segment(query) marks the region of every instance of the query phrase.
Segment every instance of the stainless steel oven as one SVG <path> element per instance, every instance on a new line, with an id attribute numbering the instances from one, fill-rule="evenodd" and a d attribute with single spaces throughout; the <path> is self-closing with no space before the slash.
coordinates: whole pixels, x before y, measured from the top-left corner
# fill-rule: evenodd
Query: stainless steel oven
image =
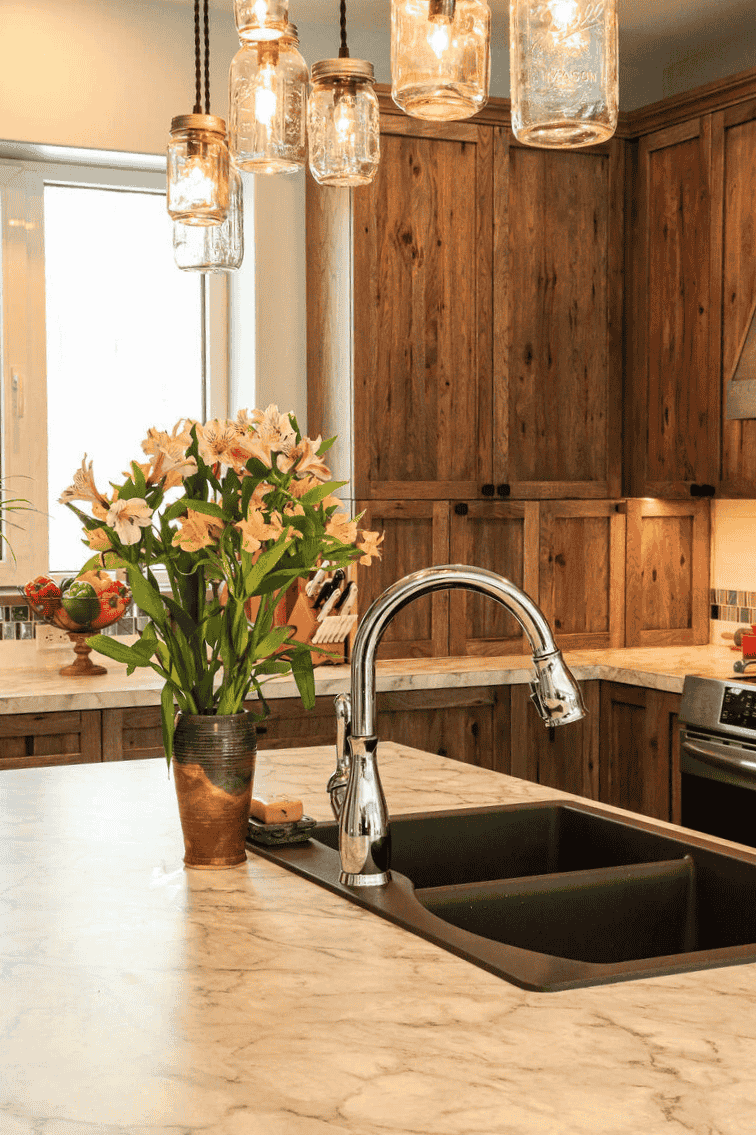
<path id="1" fill-rule="evenodd" d="M 682 785 L 682 823 L 688 827 L 756 847 L 756 686 L 747 679 L 724 680 L 687 676 L 684 683 L 680 715 L 680 750 Z"/>

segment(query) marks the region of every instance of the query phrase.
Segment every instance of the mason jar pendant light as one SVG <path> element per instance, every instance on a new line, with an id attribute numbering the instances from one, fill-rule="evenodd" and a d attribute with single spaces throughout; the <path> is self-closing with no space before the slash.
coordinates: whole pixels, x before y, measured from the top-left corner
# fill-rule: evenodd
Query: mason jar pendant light
<path id="1" fill-rule="evenodd" d="M 236 27 L 241 42 L 278 39 L 285 33 L 288 23 L 288 0 L 235 0 L 234 7 Z"/>
<path id="2" fill-rule="evenodd" d="M 243 258 L 243 208 L 242 204 L 243 190 L 241 176 L 232 165 L 229 172 L 229 206 L 226 218 L 221 224 L 210 226 L 187 225 L 177 221 L 173 225 L 173 245 L 175 262 L 179 268 L 186 271 L 209 272 L 229 272 L 240 268 Z"/>
<path id="3" fill-rule="evenodd" d="M 544 148 L 576 148 L 603 142 L 612 136 L 616 130 L 618 105 L 617 24 L 616 0 L 510 0 L 510 58 L 511 118 L 514 135 L 523 143 Z"/>
<path id="4" fill-rule="evenodd" d="M 338 58 L 320 61 L 312 66 L 312 86 L 307 109 L 307 124 L 310 170 L 317 183 L 332 186 L 359 186 L 371 182 L 377 169 L 380 155 L 380 138 L 379 105 L 374 89 L 374 69 L 370 62 L 350 58 L 346 32 L 346 0 L 340 0 L 341 45 Z"/>
<path id="5" fill-rule="evenodd" d="M 392 97 L 395 103 L 409 115 L 429 120 L 456 120 L 470 117 L 483 107 L 487 101 L 490 76 L 490 9 L 486 0 L 391 0 L 391 49 Z"/>
<path id="6" fill-rule="evenodd" d="M 289 174 L 304 168 L 306 155 L 306 107 L 309 76 L 307 66 L 298 49 L 298 40 L 295 26 L 287 23 L 284 33 L 276 40 L 262 39 L 245 41 L 231 63 L 229 79 L 229 145 L 233 162 L 241 170 L 264 174 Z"/>
<path id="7" fill-rule="evenodd" d="M 199 0 L 194 2 L 195 41 L 195 77 L 196 95 L 193 113 L 174 117 L 171 123 L 171 138 L 167 153 L 167 209 L 173 220 L 188 225 L 216 225 L 225 221 L 229 200 L 229 158 L 225 121 L 209 113 L 209 63 L 208 0 L 204 0 L 205 38 L 205 108 L 203 113 L 201 95 L 200 34 Z"/>

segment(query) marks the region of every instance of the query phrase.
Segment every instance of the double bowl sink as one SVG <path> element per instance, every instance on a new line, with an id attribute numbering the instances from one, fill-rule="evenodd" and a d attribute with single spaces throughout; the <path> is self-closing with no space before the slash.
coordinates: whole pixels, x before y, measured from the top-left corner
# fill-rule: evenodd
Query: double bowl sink
<path id="1" fill-rule="evenodd" d="M 253 848 L 256 852 L 448 950 L 526 989 L 551 991 L 756 961 L 756 854 L 721 847 L 702 836 L 667 830 L 642 819 L 616 815 L 579 803 L 546 802 L 471 808 L 398 816 L 391 819 L 391 880 L 386 886 L 353 888 L 339 882 L 338 824 L 318 824 L 306 844 Z"/>

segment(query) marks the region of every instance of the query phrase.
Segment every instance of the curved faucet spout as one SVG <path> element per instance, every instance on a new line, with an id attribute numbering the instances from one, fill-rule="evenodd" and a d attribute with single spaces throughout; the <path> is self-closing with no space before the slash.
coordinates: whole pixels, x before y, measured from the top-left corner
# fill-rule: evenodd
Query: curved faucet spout
<path id="1" fill-rule="evenodd" d="M 584 717 L 585 710 L 580 690 L 555 644 L 551 628 L 536 603 L 513 582 L 491 571 L 465 565 L 446 565 L 425 569 L 408 575 L 384 591 L 363 616 L 353 644 L 351 670 L 351 720 L 349 780 L 340 814 L 341 882 L 351 886 L 380 885 L 389 880 L 388 861 L 390 846 L 387 809 L 376 762 L 375 664 L 377 647 L 385 630 L 396 614 L 415 598 L 440 590 L 463 589 L 485 594 L 505 607 L 519 622 L 529 642 L 535 670 L 530 694 L 543 720 L 550 725 L 566 724 Z"/>
<path id="2" fill-rule="evenodd" d="M 540 714 L 551 724 L 560 724 L 579 719 L 585 712 L 579 689 L 556 647 L 551 629 L 541 610 L 530 597 L 511 581 L 491 571 L 466 565 L 444 565 L 421 570 L 407 576 L 387 588 L 373 603 L 363 617 L 354 640 L 351 667 L 352 735 L 366 737 L 375 735 L 375 667 L 377 647 L 388 625 L 399 611 L 415 598 L 440 590 L 465 589 L 487 595 L 505 607 L 519 622 L 529 642 L 536 670 L 536 684 L 540 701 L 534 698 Z"/>

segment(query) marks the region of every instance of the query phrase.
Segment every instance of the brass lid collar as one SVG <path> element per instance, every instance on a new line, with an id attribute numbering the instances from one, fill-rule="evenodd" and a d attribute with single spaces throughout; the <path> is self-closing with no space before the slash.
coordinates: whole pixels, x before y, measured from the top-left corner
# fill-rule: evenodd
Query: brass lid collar
<path id="1" fill-rule="evenodd" d="M 222 118 L 208 114 L 191 113 L 172 117 L 170 130 L 171 134 L 187 129 L 194 130 L 206 131 L 218 134 L 224 140 L 226 135 L 226 122 Z"/>
<path id="2" fill-rule="evenodd" d="M 374 81 L 374 68 L 372 63 L 362 60 L 349 57 L 345 58 L 327 59 L 312 64 L 311 77 L 313 83 L 326 78 L 346 79 Z"/>

